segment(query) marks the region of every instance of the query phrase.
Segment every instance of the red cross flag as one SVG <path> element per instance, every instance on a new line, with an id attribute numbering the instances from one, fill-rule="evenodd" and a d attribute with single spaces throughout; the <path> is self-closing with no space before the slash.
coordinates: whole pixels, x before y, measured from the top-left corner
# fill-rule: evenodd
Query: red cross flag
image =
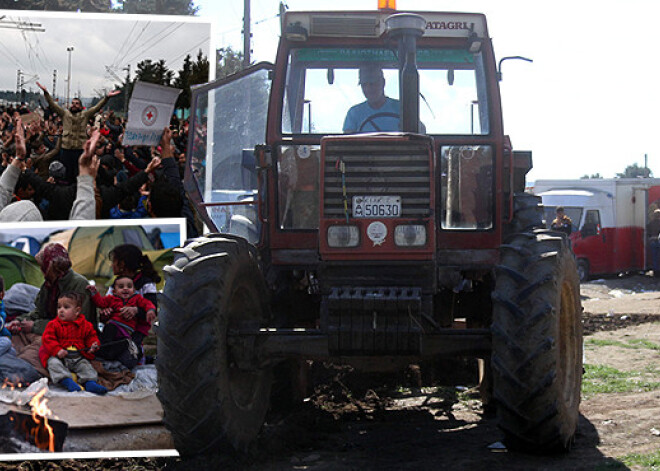
<path id="1" fill-rule="evenodd" d="M 136 81 L 133 90 L 129 104 L 128 119 L 123 141 L 123 145 L 137 145 L 154 146 L 158 145 L 164 128 L 168 126 L 173 112 L 176 100 L 182 90 L 149 83 Z"/>

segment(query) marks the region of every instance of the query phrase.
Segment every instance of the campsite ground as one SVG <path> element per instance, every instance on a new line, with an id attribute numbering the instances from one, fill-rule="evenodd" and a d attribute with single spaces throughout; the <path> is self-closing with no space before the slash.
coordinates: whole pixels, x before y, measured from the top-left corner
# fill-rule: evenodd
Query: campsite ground
<path id="1" fill-rule="evenodd" d="M 215 455 L 183 460 L 179 458 L 143 458 L 59 463 L 61 468 L 70 470 L 121 467 L 125 469 L 243 469 L 263 471 L 302 469 L 311 470 L 398 469 L 482 469 L 507 470 L 548 469 L 603 470 L 660 468 L 660 312 L 659 281 L 653 277 L 637 275 L 583 283 L 581 290 L 584 309 L 585 353 L 585 371 L 579 428 L 572 453 L 548 458 L 490 447 L 503 439 L 494 418 L 484 415 L 474 387 L 474 374 L 469 374 L 457 381 L 436 383 L 433 387 L 417 388 L 414 372 L 395 378 L 374 378 L 367 384 L 364 377 L 343 369 L 317 369 L 318 379 L 314 394 L 300 407 L 288 414 L 273 416 L 250 453 L 241 457 Z M 129 431 L 124 440 L 119 440 L 109 449 L 142 448 L 149 440 Z M 153 432 L 167 443 L 167 433 L 157 427 Z M 14 464 L 0 464 L 0 469 L 16 469 Z M 98 442 L 109 440 L 98 436 Z"/>

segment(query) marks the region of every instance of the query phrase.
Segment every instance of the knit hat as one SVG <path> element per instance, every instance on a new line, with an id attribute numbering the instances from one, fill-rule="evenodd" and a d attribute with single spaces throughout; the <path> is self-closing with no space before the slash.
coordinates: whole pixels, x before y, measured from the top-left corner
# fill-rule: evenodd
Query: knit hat
<path id="1" fill-rule="evenodd" d="M 50 176 L 58 180 L 63 180 L 66 176 L 66 170 L 63 164 L 59 161 L 54 161 L 50 163 L 48 171 Z"/>
<path id="2" fill-rule="evenodd" d="M 110 169 L 114 169 L 115 167 L 115 163 L 117 159 L 113 156 L 108 154 L 104 154 L 100 159 L 100 164 L 109 167 Z"/>

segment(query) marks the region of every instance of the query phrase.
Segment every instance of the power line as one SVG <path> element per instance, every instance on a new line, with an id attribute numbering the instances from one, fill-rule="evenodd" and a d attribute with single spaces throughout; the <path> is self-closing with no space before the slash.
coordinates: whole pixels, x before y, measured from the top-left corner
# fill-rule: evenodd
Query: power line
<path id="1" fill-rule="evenodd" d="M 279 13 L 272 16 L 264 18 L 261 19 L 253 22 L 250 22 L 252 23 L 250 24 L 255 26 L 279 17 L 280 15 Z M 221 35 L 233 32 L 240 31 L 243 29 L 242 26 L 241 27 L 237 27 L 217 32 L 216 31 L 216 35 Z"/>
<path id="2" fill-rule="evenodd" d="M 25 44 L 29 47 L 28 58 L 29 59 L 34 71 L 39 71 L 33 58 L 36 58 L 43 68 L 47 69 L 47 70 L 51 68 L 44 63 L 41 59 L 41 57 L 35 46 L 34 46 L 25 32 L 21 31 L 22 36 Z"/>
<path id="3" fill-rule="evenodd" d="M 168 59 L 168 62 L 171 63 L 178 61 L 178 60 L 186 55 L 190 54 L 190 52 L 195 50 L 196 49 L 200 46 L 209 41 L 210 37 L 207 37 L 183 53 L 172 59 Z"/>
<path id="4" fill-rule="evenodd" d="M 168 35 L 172 34 L 184 25 L 183 23 L 175 24 L 177 23 L 172 23 L 167 26 L 162 30 L 154 35 L 150 39 L 145 40 L 144 44 L 140 49 L 136 49 L 130 57 L 129 59 L 125 59 L 126 62 L 131 62 L 141 56 L 147 51 L 152 48 L 156 46 L 159 41 Z M 173 27 L 175 28 L 171 31 L 167 31 L 167 29 Z"/>
<path id="5" fill-rule="evenodd" d="M 125 38 L 124 41 L 118 50 L 116 55 L 112 62 L 113 66 L 117 61 L 124 48 L 128 43 L 129 39 L 131 38 L 133 33 L 135 29 L 139 23 L 138 21 L 135 21 L 132 28 Z"/>
<path id="6" fill-rule="evenodd" d="M 133 42 L 133 44 L 137 43 L 142 36 L 146 30 L 151 24 L 151 20 L 144 25 L 144 26 L 138 35 Z M 113 68 L 118 68 L 120 63 L 124 62 L 125 57 L 129 54 L 130 50 L 131 49 L 127 49 L 123 56 L 118 60 L 114 62 L 113 63 Z"/>

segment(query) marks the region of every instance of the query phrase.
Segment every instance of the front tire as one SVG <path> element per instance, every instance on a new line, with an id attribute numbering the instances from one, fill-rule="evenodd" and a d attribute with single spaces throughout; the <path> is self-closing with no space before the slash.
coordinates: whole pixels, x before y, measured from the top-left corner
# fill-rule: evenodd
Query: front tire
<path id="1" fill-rule="evenodd" d="M 221 450 L 246 450 L 262 427 L 268 407 L 272 378 L 271 369 L 240 369 L 232 359 L 232 347 L 228 340 L 228 331 L 241 328 L 254 329 L 263 326 L 268 317 L 267 290 L 254 256 L 245 240 L 228 238 L 218 235 L 195 239 L 184 248 L 177 249 L 173 265 L 165 267 L 166 281 L 160 304 L 157 365 L 159 382 L 158 396 L 164 408 L 164 423 L 172 433 L 176 448 L 183 456 Z"/>
<path id="2" fill-rule="evenodd" d="M 513 235 L 504 245 L 493 297 L 494 304 L 492 329 L 493 339 L 492 363 L 494 386 L 494 397 L 497 402 L 499 425 L 504 432 L 508 446 L 530 452 L 543 453 L 569 450 L 577 428 L 582 374 L 582 333 L 579 283 L 575 260 L 565 237 L 560 237 L 543 230 Z"/>
<path id="3" fill-rule="evenodd" d="M 577 268 L 580 282 L 586 282 L 588 281 L 590 277 L 589 268 L 589 263 L 587 260 L 581 259 L 577 261 Z"/>

